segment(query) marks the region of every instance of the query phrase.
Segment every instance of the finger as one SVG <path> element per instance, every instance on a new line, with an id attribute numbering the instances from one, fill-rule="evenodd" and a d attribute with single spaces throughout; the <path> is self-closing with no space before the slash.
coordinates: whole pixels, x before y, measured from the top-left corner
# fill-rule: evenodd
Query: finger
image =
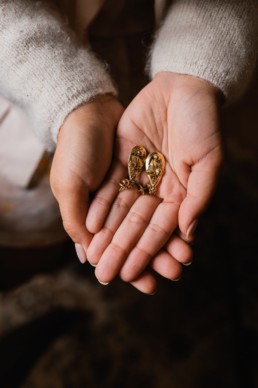
<path id="1" fill-rule="evenodd" d="M 197 224 L 197 221 L 200 215 L 204 210 L 212 196 L 214 189 L 215 189 L 220 161 L 219 155 L 216 160 L 210 162 L 205 160 L 203 160 L 193 167 L 188 179 L 187 188 L 187 194 L 180 207 L 179 214 L 179 228 L 185 237 L 186 241 L 192 241 Z"/>
<path id="2" fill-rule="evenodd" d="M 190 233 L 187 235 L 183 233 L 178 229 L 177 234 L 180 239 L 186 243 L 190 245 L 192 245 L 194 241 L 195 237 L 195 231 L 197 228 L 198 224 L 198 220 L 195 220 L 191 226 L 191 233 Z"/>
<path id="3" fill-rule="evenodd" d="M 160 202 L 159 198 L 152 196 L 140 196 L 135 202 L 124 220 L 118 229 L 112 241 L 101 257 L 95 271 L 96 276 L 98 280 L 105 283 L 111 281 L 119 272 L 128 255 L 139 239 L 146 228 L 151 218 L 153 213 Z"/>
<path id="4" fill-rule="evenodd" d="M 102 229 L 96 234 L 94 236 L 88 248 L 87 253 L 87 257 L 89 262 L 93 265 L 97 265 L 101 256 L 112 240 L 116 231 L 128 213 L 135 200 L 139 197 L 139 193 L 135 190 L 126 190 L 119 193 L 113 203 L 104 225 Z"/>
<path id="5" fill-rule="evenodd" d="M 94 234 L 100 231 L 104 224 L 106 218 L 108 214 L 113 202 L 117 195 L 119 190 L 119 183 L 122 179 L 126 177 L 126 168 L 122 164 L 122 163 L 116 160 L 109 174 L 107 179 L 98 191 L 91 204 L 88 213 L 86 221 L 86 226 L 89 231 Z"/>
<path id="6" fill-rule="evenodd" d="M 85 222 L 86 217 L 88 209 L 88 198 L 89 192 L 86 187 L 82 187 L 79 189 L 74 189 L 69 188 L 65 190 L 61 190 L 59 196 L 57 197 L 63 222 L 64 228 L 73 241 L 76 245 L 76 250 L 79 258 L 81 262 L 86 262 L 86 252 L 92 238 L 92 234 L 86 229 Z"/>
<path id="7" fill-rule="evenodd" d="M 148 272 L 144 272 L 144 273 L 140 275 L 137 279 L 130 283 L 130 284 L 141 292 L 146 294 L 153 295 L 156 293 L 157 286 L 157 282 L 153 275 L 152 275 Z"/>
<path id="8" fill-rule="evenodd" d="M 180 263 L 176 260 L 168 253 L 163 250 L 162 250 L 153 258 L 150 264 L 151 268 L 156 272 L 162 276 L 166 278 L 171 280 L 176 281 L 180 279 L 182 274 L 182 267 Z"/>
<path id="9" fill-rule="evenodd" d="M 174 230 L 177 226 L 179 204 L 172 202 L 164 201 L 159 204 L 142 236 L 139 240 L 136 246 L 129 255 L 120 273 L 121 278 L 126 281 L 132 281 L 140 275 L 155 254 L 162 248 L 169 238 Z"/>
<path id="10" fill-rule="evenodd" d="M 185 265 L 189 265 L 192 261 L 192 257 L 193 253 L 191 248 L 188 243 L 187 243 L 177 236 L 177 235 L 173 234 L 173 235 L 165 246 L 165 250 L 176 260 L 180 263 Z"/>

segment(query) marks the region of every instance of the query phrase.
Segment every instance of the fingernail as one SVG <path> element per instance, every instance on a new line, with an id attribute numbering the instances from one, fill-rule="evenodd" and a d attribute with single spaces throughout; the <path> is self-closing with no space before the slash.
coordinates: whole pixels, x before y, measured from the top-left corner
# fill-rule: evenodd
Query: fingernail
<path id="1" fill-rule="evenodd" d="M 190 266 L 192 264 L 192 260 L 191 262 L 185 263 L 182 264 L 185 266 Z"/>
<path id="2" fill-rule="evenodd" d="M 180 277 L 176 279 L 172 279 L 172 281 L 177 282 L 181 280 L 181 277 Z"/>
<path id="3" fill-rule="evenodd" d="M 97 265 L 94 264 L 90 262 L 89 263 L 92 267 L 96 268 Z"/>
<path id="4" fill-rule="evenodd" d="M 109 284 L 109 282 L 105 283 L 106 282 L 102 282 L 98 280 L 98 281 L 101 285 L 105 285 L 105 286 Z"/>
<path id="5" fill-rule="evenodd" d="M 86 258 L 86 254 L 83 248 L 80 244 L 76 243 L 75 246 L 75 248 L 78 258 L 83 265 L 86 261 L 88 259 Z"/>
<path id="6" fill-rule="evenodd" d="M 196 229 L 198 224 L 198 220 L 194 220 L 189 227 L 187 231 L 186 236 L 187 240 L 191 240 L 194 236 L 194 233 Z"/>

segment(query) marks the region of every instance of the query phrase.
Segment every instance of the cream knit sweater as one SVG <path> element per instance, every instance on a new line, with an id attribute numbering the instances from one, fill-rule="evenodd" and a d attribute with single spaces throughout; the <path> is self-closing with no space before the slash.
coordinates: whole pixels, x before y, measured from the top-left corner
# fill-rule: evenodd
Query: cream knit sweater
<path id="1" fill-rule="evenodd" d="M 97 60 L 91 50 L 80 46 L 73 34 L 61 20 L 46 9 L 40 1 L 24 0 L 0 0 L 0 94 L 24 108 L 29 115 L 36 133 L 49 150 L 54 148 L 59 128 L 68 114 L 79 105 L 92 99 L 97 95 L 108 93 L 117 94 L 109 76 L 105 65 Z M 258 0 L 174 0 L 168 10 L 156 38 L 150 54 L 150 74 L 153 78 L 157 72 L 166 71 L 195 75 L 209 81 L 221 89 L 228 100 L 239 97 L 245 90 L 255 70 L 258 51 Z"/>

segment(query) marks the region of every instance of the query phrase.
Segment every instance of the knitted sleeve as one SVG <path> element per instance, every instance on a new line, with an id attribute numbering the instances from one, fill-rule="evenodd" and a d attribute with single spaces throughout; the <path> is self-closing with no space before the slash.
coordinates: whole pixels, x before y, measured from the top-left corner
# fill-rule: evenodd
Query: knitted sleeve
<path id="1" fill-rule="evenodd" d="M 96 95 L 109 93 L 117 94 L 104 65 L 97 60 L 89 50 L 79 45 L 71 32 L 64 23 L 55 15 L 44 7 L 40 1 L 18 0 L 0 0 L 0 94 L 6 98 L 24 108 L 27 112 L 37 135 L 44 143 L 49 150 L 54 148 L 59 128 L 68 114 L 81 104 L 90 100 Z"/>
<path id="2" fill-rule="evenodd" d="M 256 67 L 258 52 L 258 0 L 175 0 L 170 7 L 161 27 L 157 34 L 150 58 L 150 73 L 153 78 L 158 72 L 168 71 L 196 76 L 207 80 L 222 90 L 227 100 L 231 101 L 240 97 L 246 89 L 251 79 Z"/>

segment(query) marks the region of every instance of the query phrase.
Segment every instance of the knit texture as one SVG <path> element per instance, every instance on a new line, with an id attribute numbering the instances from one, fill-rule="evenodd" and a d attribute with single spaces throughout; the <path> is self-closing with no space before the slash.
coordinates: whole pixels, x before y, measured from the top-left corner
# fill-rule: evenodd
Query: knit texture
<path id="1" fill-rule="evenodd" d="M 153 78 L 158 72 L 167 71 L 183 74 L 187 74 L 199 77 L 212 83 L 222 91 L 229 102 L 239 98 L 246 90 L 256 67 L 258 48 L 258 0 L 176 0 L 172 3 L 155 40 L 150 57 L 150 74 Z"/>
<path id="2" fill-rule="evenodd" d="M 96 95 L 109 93 L 116 94 L 116 91 L 108 74 L 105 64 L 100 63 L 89 50 L 79 45 L 73 35 L 64 22 L 51 12 L 45 8 L 41 1 L 14 0 L 10 1 L 0 0 L 0 92 L 4 97 L 25 109 L 29 116 L 36 133 L 48 149 L 53 149 L 57 140 L 58 131 L 67 115 L 78 106 L 93 99 Z"/>
<path id="3" fill-rule="evenodd" d="M 24 108 L 30 117 L 35 132 L 48 149 L 53 149 L 57 140 L 58 131 L 67 115 L 78 106 L 91 100 L 99 94 L 111 93 L 115 95 L 116 91 L 108 74 L 105 64 L 100 63 L 89 50 L 80 46 L 66 24 L 44 7 L 43 2 L 26 0 L 0 0 L 0 93 L 6 98 Z M 156 37 L 150 57 L 150 73 L 153 78 L 158 72 L 167 71 L 196 76 L 207 80 L 222 90 L 229 102 L 242 95 L 246 89 L 254 72 L 257 60 L 258 44 L 258 0 L 174 0 Z"/>

